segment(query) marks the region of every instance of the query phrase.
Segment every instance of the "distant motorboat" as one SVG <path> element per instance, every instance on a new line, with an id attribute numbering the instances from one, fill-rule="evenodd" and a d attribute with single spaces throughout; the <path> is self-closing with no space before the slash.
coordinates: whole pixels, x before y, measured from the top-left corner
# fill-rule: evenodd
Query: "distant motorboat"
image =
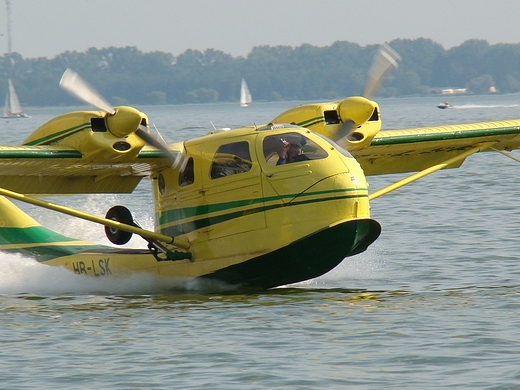
<path id="1" fill-rule="evenodd" d="M 445 102 L 438 105 L 436 106 L 441 109 L 445 109 L 451 107 L 451 106 L 446 100 Z"/>
<path id="2" fill-rule="evenodd" d="M 11 79 L 9 77 L 8 82 L 8 89 L 6 95 L 3 118 L 31 118 L 27 114 L 23 113 L 20 103 L 13 84 Z"/>
<path id="3" fill-rule="evenodd" d="M 245 81 L 245 79 L 242 79 L 241 85 L 240 100 L 240 106 L 243 107 L 247 107 L 251 102 L 252 104 L 252 97 Z"/>

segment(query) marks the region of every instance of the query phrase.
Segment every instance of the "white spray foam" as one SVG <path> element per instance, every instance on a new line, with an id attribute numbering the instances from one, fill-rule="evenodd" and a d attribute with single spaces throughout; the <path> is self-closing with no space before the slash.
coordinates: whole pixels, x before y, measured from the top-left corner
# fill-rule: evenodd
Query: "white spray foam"
<path id="1" fill-rule="evenodd" d="M 197 292 L 202 293 L 228 290 L 232 287 L 217 282 L 189 278 L 167 278 L 155 275 L 143 273 L 134 273 L 128 276 L 96 277 L 76 274 L 62 267 L 50 266 L 40 263 L 33 259 L 24 257 L 18 254 L 8 254 L 0 252 L 0 294 L 31 294 L 48 296 L 63 295 L 107 294 L 126 295 L 156 294 L 174 292 Z"/>

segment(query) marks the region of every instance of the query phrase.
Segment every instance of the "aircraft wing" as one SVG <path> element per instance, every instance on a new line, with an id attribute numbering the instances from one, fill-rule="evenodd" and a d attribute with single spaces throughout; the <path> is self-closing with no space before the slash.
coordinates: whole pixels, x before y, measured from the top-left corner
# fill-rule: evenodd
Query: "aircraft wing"
<path id="1" fill-rule="evenodd" d="M 520 120 L 505 120 L 503 121 L 485 122 L 468 124 L 380 131 L 374 136 L 368 146 L 353 150 L 350 153 L 357 159 L 367 176 L 393 173 L 421 171 L 436 165 L 448 162 L 443 168 L 455 168 L 460 166 L 471 151 L 479 151 L 504 150 L 509 151 L 520 148 Z"/>
<path id="2" fill-rule="evenodd" d="M 172 162 L 156 149 L 151 147 L 144 147 L 134 159 L 123 161 L 111 160 L 107 162 L 96 161 L 85 157 L 78 151 L 72 148 L 56 146 L 0 146 L 0 187 L 13 191 L 28 194 L 66 194 L 89 193 L 131 193 L 142 179 L 168 166 Z"/>

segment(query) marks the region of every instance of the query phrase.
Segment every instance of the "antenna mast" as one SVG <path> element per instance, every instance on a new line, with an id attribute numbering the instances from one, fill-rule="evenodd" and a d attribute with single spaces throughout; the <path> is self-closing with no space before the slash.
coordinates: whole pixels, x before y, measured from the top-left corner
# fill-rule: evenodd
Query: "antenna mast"
<path id="1" fill-rule="evenodd" d="M 11 32 L 11 7 L 10 0 L 6 0 L 7 20 L 7 44 L 8 54 L 11 54 L 12 52 Z"/>

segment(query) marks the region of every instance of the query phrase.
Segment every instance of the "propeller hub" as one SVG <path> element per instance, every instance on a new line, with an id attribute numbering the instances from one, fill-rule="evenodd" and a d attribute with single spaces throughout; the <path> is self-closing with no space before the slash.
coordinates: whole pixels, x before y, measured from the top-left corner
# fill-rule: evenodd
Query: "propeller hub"
<path id="1" fill-rule="evenodd" d="M 141 112 L 136 109 L 132 107 L 125 106 L 115 107 L 115 113 L 106 117 L 106 124 L 109 131 L 113 135 L 118 138 L 123 138 L 129 135 L 137 130 L 142 120 L 147 118 Z"/>
<path id="2" fill-rule="evenodd" d="M 365 98 L 361 97 L 350 97 L 343 100 L 339 105 L 338 109 L 340 118 L 344 123 L 347 121 L 352 121 L 355 127 L 360 126 L 371 118 L 374 111 L 377 107 L 376 103 Z"/>

